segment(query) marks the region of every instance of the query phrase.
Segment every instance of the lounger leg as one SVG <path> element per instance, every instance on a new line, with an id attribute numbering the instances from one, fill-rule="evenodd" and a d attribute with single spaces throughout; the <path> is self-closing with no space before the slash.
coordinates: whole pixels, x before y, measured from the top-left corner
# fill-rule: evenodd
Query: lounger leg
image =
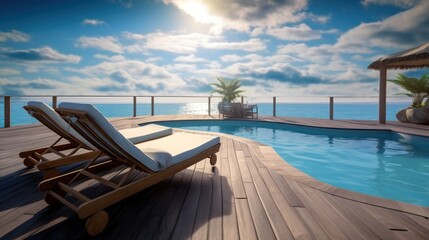
<path id="1" fill-rule="evenodd" d="M 210 157 L 210 163 L 213 167 L 216 163 L 217 161 L 217 156 L 218 155 L 214 154 Z"/>
<path id="2" fill-rule="evenodd" d="M 99 234 L 104 230 L 107 225 L 109 218 L 107 212 L 102 210 L 94 214 L 87 219 L 86 224 L 86 229 L 89 235 L 91 236 L 95 236 Z"/>
<path id="3" fill-rule="evenodd" d="M 54 189 L 50 190 L 50 191 L 45 193 L 44 199 L 47 204 L 51 206 L 53 206 L 57 205 L 61 202 L 58 198 L 58 197 L 63 198 L 66 196 L 66 192 L 62 190 L 57 187 Z M 56 197 L 52 196 L 54 195 L 59 195 Z"/>

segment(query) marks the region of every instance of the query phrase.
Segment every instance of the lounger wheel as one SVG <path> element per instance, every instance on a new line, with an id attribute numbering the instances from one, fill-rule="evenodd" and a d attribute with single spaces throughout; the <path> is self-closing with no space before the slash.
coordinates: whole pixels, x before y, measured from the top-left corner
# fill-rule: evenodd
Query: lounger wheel
<path id="1" fill-rule="evenodd" d="M 26 167 L 31 168 L 33 168 L 36 164 L 28 158 L 31 156 L 28 156 L 24 158 L 23 163 Z"/>
<path id="2" fill-rule="evenodd" d="M 86 222 L 86 229 L 89 235 L 91 236 L 95 236 L 101 233 L 106 227 L 109 219 L 108 215 L 106 211 L 99 211 L 88 218 Z"/>
<path id="3" fill-rule="evenodd" d="M 213 167 L 216 163 L 217 161 L 217 156 L 218 155 L 214 154 L 210 157 L 210 163 Z"/>

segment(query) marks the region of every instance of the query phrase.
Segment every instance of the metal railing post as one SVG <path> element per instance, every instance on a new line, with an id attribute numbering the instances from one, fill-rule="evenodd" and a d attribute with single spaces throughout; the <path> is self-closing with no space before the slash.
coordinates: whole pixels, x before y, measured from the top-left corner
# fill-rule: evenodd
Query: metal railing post
<path id="1" fill-rule="evenodd" d="M 4 96 L 4 128 L 9 128 L 11 123 L 11 97 L 9 96 Z"/>
<path id="2" fill-rule="evenodd" d="M 276 117 L 276 97 L 273 97 L 273 116 Z"/>
<path id="3" fill-rule="evenodd" d="M 241 104 L 244 104 L 244 98 L 245 97 L 241 96 Z"/>
<path id="4" fill-rule="evenodd" d="M 151 116 L 154 116 L 154 96 L 151 96 Z"/>
<path id="5" fill-rule="evenodd" d="M 53 109 L 57 108 L 57 96 L 52 96 L 52 108 L 55 108 Z"/>
<path id="6" fill-rule="evenodd" d="M 334 116 L 334 97 L 330 97 L 330 99 L 329 97 L 330 101 L 329 105 L 330 103 L 329 114 L 329 119 L 332 120 L 333 120 Z"/>
<path id="7" fill-rule="evenodd" d="M 137 111 L 137 100 L 136 96 L 133 96 L 133 117 L 136 117 L 137 113 L 136 115 Z"/>
<path id="8" fill-rule="evenodd" d="M 208 115 L 211 116 L 211 98 L 209 95 L 208 100 Z"/>

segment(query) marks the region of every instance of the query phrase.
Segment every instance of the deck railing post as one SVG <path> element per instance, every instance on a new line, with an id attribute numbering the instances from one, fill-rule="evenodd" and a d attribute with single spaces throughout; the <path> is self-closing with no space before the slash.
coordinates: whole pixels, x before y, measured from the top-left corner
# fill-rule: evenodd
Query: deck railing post
<path id="1" fill-rule="evenodd" d="M 273 97 L 273 116 L 276 117 L 276 97 Z"/>
<path id="2" fill-rule="evenodd" d="M 137 111 L 137 100 L 136 96 L 133 96 L 133 117 L 136 117 L 137 113 L 136 115 Z"/>
<path id="3" fill-rule="evenodd" d="M 4 128 L 6 128 L 10 127 L 11 121 L 11 97 L 9 96 L 4 96 Z"/>
<path id="4" fill-rule="evenodd" d="M 52 96 L 52 107 L 55 109 L 57 106 L 57 96 Z"/>
<path id="5" fill-rule="evenodd" d="M 244 98 L 245 97 L 241 96 L 241 104 L 244 104 Z"/>
<path id="6" fill-rule="evenodd" d="M 330 99 L 329 118 L 331 120 L 333 120 L 334 114 L 334 97 L 330 97 L 329 99 Z"/>
<path id="7" fill-rule="evenodd" d="M 210 117 L 211 113 L 211 98 L 209 95 L 208 100 L 208 114 Z"/>
<path id="8" fill-rule="evenodd" d="M 151 96 L 151 116 L 154 116 L 154 96 Z"/>

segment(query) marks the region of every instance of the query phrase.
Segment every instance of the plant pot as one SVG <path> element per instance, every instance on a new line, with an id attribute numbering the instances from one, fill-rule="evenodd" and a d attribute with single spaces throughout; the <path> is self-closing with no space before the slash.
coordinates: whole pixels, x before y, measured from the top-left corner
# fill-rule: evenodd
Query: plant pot
<path id="1" fill-rule="evenodd" d="M 425 107 L 415 108 L 410 108 L 405 111 L 406 116 L 408 121 L 412 123 L 419 124 L 428 124 L 429 122 L 429 106 L 423 106 Z"/>
<path id="2" fill-rule="evenodd" d="M 396 115 L 397 120 L 404 123 L 409 123 L 409 122 L 406 115 L 406 110 L 411 108 L 405 108 L 400 110 L 399 110 Z"/>

